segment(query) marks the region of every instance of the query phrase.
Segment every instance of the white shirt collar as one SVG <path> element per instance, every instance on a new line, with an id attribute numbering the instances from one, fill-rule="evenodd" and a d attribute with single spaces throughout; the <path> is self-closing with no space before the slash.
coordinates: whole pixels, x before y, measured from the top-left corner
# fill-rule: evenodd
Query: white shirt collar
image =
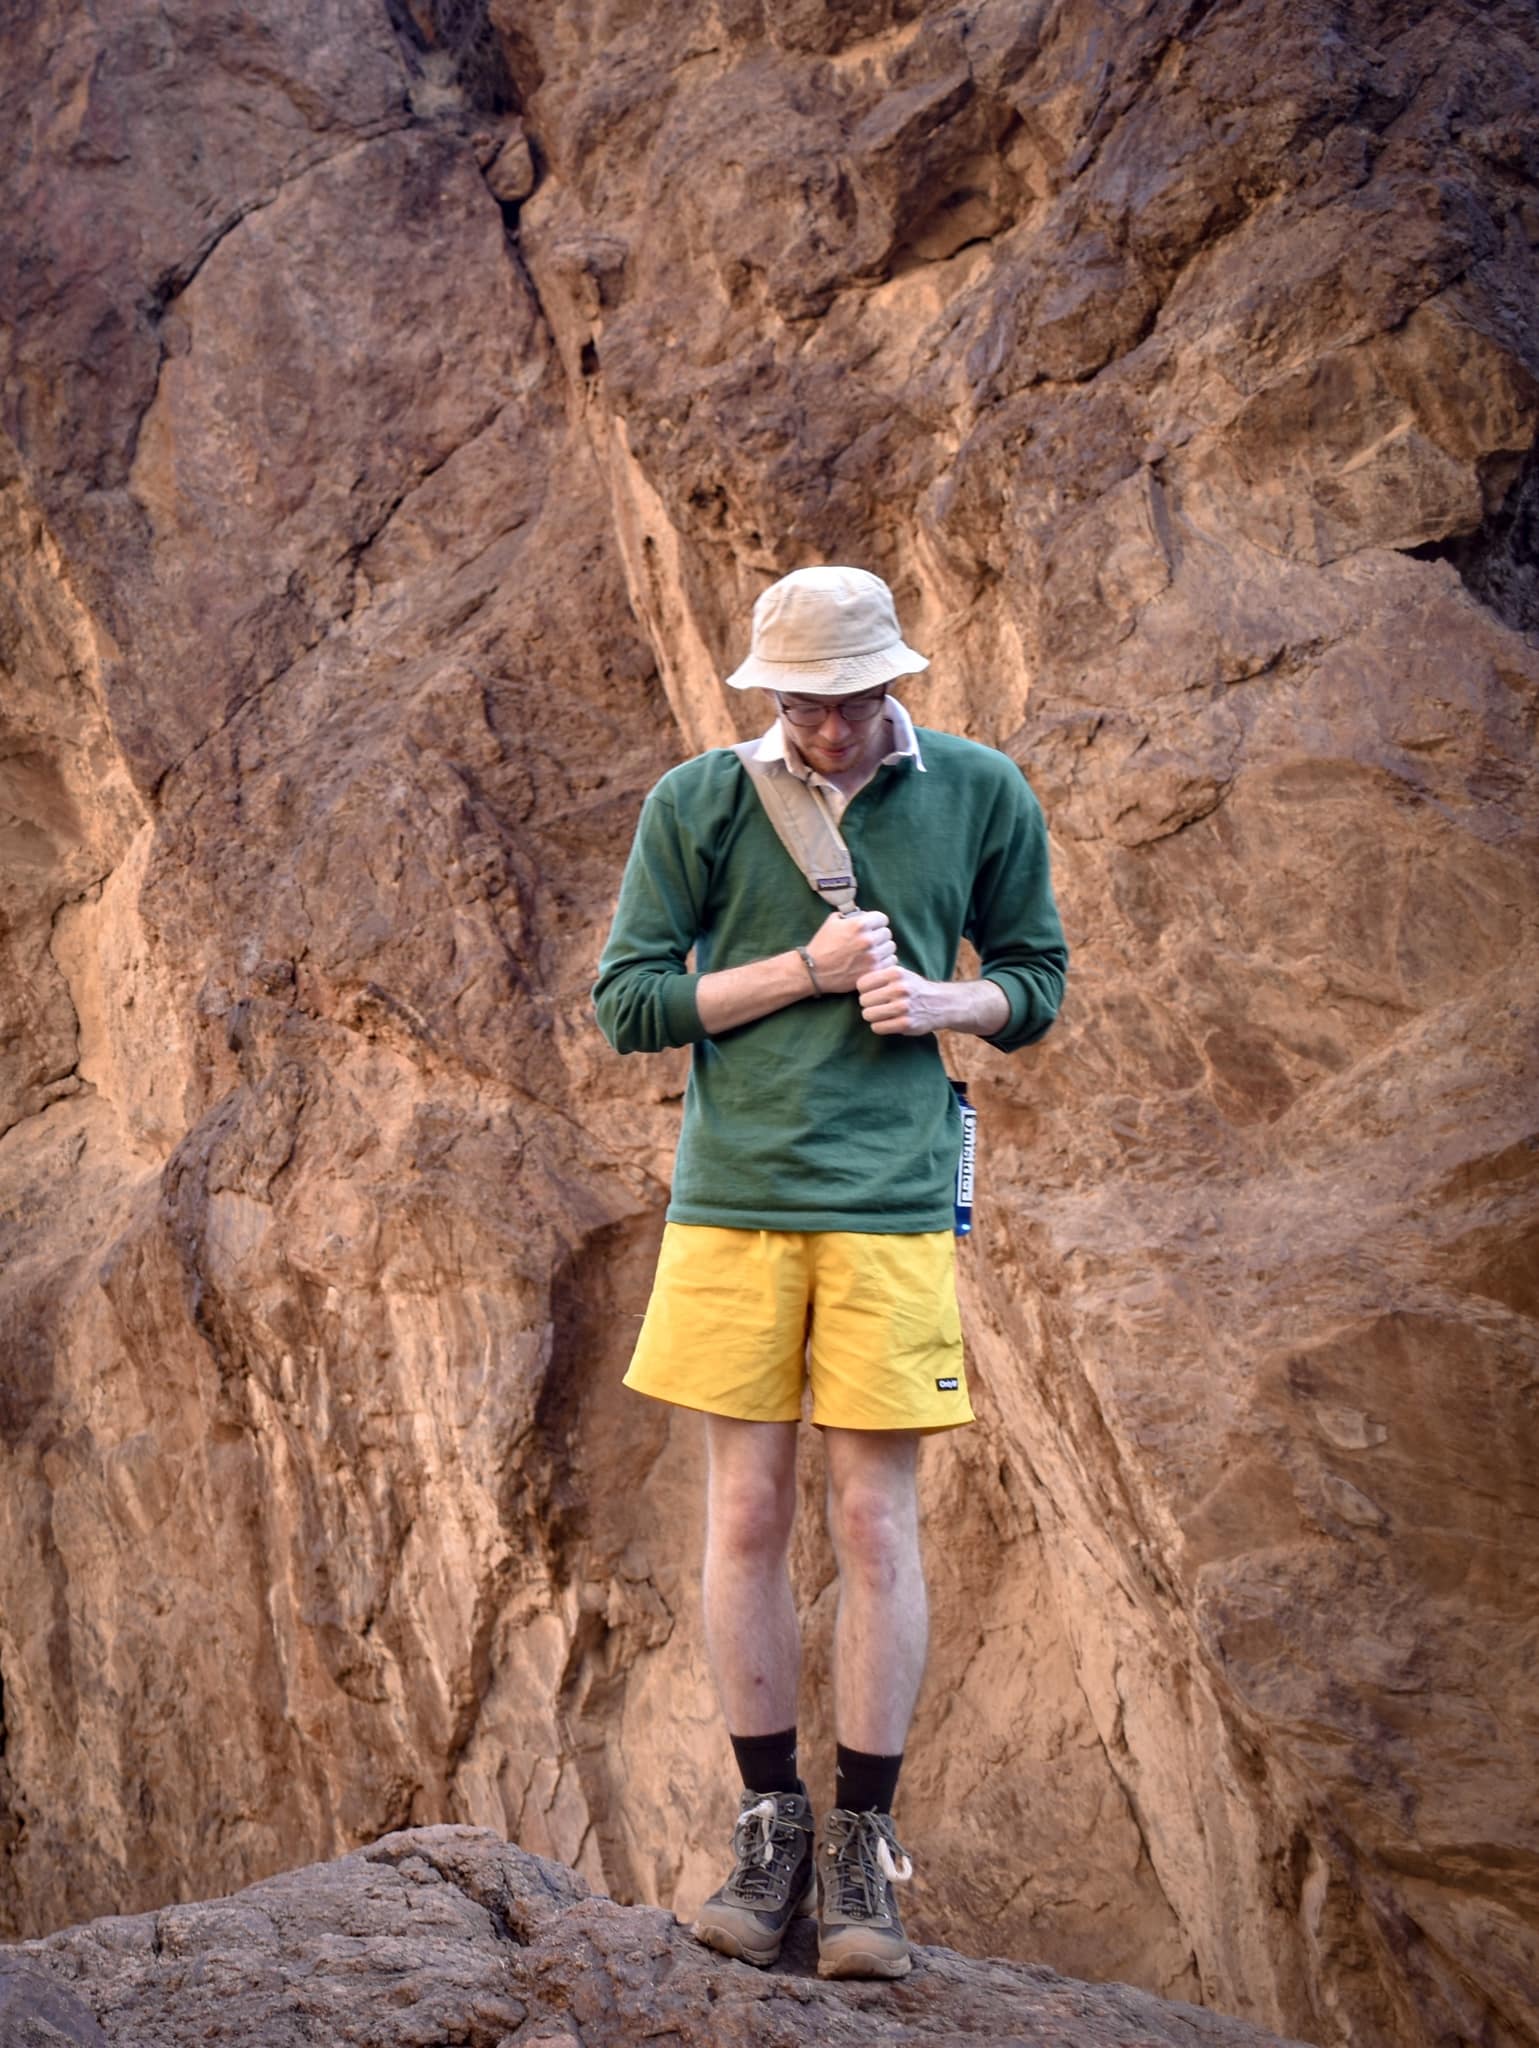
<path id="1" fill-rule="evenodd" d="M 895 765 L 911 757 L 918 772 L 926 772 L 913 721 L 900 699 L 890 696 L 886 699 L 887 713 L 892 726 L 893 747 L 877 765 Z M 779 761 L 802 780 L 809 780 L 815 772 L 798 755 L 788 755 L 785 742 L 785 728 L 778 716 L 770 729 L 759 740 L 754 757 L 761 762 Z"/>

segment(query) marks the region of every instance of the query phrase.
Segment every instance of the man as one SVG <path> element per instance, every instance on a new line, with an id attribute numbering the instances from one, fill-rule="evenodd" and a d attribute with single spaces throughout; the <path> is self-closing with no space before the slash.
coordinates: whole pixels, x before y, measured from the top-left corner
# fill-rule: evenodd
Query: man
<path id="1" fill-rule="evenodd" d="M 797 570 L 765 590 L 754 607 L 751 653 L 728 683 L 771 691 L 779 713 L 748 768 L 735 749 L 715 749 L 665 774 L 644 805 L 594 994 L 600 1025 L 619 1052 L 692 1045 L 692 1070 L 655 1288 L 625 1384 L 653 1397 L 704 1411 L 708 1459 L 704 1618 L 713 1675 L 744 1785 L 730 1877 L 702 1908 L 695 1933 L 710 1946 L 764 1967 L 777 1959 L 790 1918 L 817 1902 L 820 1975 L 899 1977 L 911 1966 L 893 1887 L 911 1873 L 890 1814 L 927 1648 L 926 1595 L 919 1554 L 916 1476 L 919 1436 L 971 1421 L 955 1292 L 953 1218 L 961 1123 L 934 1032 L 972 1033 L 1007 1051 L 1041 1038 L 1057 1014 L 1068 959 L 1051 890 L 1043 816 L 1009 758 L 953 735 L 917 730 L 887 685 L 929 664 L 903 642 L 887 584 L 858 568 Z M 787 1566 L 804 1377 L 827 1450 L 830 1527 L 840 1575 L 835 1641 L 836 1799 L 819 1853 L 795 1754 L 799 1637 Z M 828 913 L 781 841 L 755 784 L 757 775 L 794 777 L 815 793 L 843 833 L 862 907 Z M 981 955 L 981 979 L 951 979 L 964 934 Z"/>

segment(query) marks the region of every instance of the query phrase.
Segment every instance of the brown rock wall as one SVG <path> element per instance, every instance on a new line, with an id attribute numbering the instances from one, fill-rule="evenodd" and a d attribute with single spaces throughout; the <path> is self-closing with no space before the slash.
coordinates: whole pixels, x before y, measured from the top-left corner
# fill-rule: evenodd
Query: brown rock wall
<path id="1" fill-rule="evenodd" d="M 927 1875 L 919 1932 L 1207 2000 L 1321 2042 L 1531 2041 L 1539 1996 L 1532 1785 L 1535 1018 L 1531 449 L 1539 407 L 1532 18 L 1523 6 L 879 5 L 493 6 L 497 31 L 427 9 L 144 10 L 120 0 L 82 24 L 43 10 L 6 31 L 18 150 L 4 288 L 3 981 L 0 1911 L 16 1932 L 222 1888 L 421 1820 L 487 1823 L 627 1896 L 688 1906 L 709 1887 L 731 1805 L 695 1617 L 699 1449 L 693 1425 L 617 1389 L 659 1229 L 683 1063 L 612 1059 L 585 999 L 639 795 L 667 762 L 741 729 L 719 683 L 762 583 L 805 559 L 858 559 L 887 574 L 933 670 L 905 693 L 917 715 L 1009 748 L 1046 801 L 1076 964 L 1064 1023 L 1024 1058 L 957 1048 L 984 1106 L 984 1202 L 963 1285 L 983 1426 L 928 1458 L 936 1643 L 903 1805 Z M 826 1671 L 833 1566 L 811 1515 L 796 1554 L 813 1674 Z M 810 1690 L 804 1722 L 822 1774 L 827 1703 Z"/>

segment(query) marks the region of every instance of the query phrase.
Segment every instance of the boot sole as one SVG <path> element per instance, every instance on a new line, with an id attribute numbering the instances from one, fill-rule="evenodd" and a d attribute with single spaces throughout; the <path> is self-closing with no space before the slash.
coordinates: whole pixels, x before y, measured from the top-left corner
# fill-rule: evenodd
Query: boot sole
<path id="1" fill-rule="evenodd" d="M 759 1948 L 728 1926 L 697 1920 L 692 1931 L 697 1939 L 712 1950 L 761 1969 L 768 1968 L 779 1959 L 790 1922 L 778 1938 L 772 1938 Z M 816 1911 L 817 1899 L 816 1877 L 814 1872 L 801 1899 L 793 1909 L 791 1919 L 810 1916 Z"/>
<path id="2" fill-rule="evenodd" d="M 893 1980 L 906 1976 L 912 1969 L 912 1956 L 906 1951 L 901 1954 L 872 1952 L 852 1945 L 835 1951 L 831 1954 L 820 1953 L 817 1968 L 817 1975 L 823 1979 L 859 1978 Z"/>

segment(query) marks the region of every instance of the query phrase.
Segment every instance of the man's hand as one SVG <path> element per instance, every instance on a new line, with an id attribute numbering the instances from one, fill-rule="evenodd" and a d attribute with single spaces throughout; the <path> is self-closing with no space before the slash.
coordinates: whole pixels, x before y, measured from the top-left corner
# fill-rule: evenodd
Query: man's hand
<path id="1" fill-rule="evenodd" d="M 1011 1008 L 1003 989 L 991 981 L 933 982 L 893 963 L 861 977 L 857 984 L 863 1018 L 876 1034 L 919 1036 L 947 1029 L 992 1037 L 1006 1028 Z"/>
<path id="2" fill-rule="evenodd" d="M 888 918 L 883 912 L 857 912 L 850 914 L 832 913 L 809 942 L 808 950 L 812 956 L 822 994 L 851 993 L 876 971 L 894 969 L 897 956 Z"/>

